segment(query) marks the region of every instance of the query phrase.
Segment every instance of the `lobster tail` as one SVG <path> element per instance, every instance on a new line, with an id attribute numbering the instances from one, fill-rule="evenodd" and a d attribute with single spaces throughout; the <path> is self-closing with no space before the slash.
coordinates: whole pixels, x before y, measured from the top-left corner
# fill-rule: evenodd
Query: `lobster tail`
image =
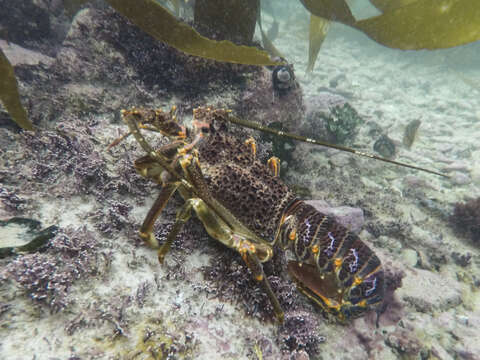
<path id="1" fill-rule="evenodd" d="M 300 291 L 316 302 L 327 312 L 343 320 L 359 316 L 365 312 L 380 305 L 384 296 L 384 275 L 380 260 L 370 248 L 355 234 L 351 232 L 332 218 L 319 212 L 313 207 L 301 201 L 296 201 L 286 210 L 281 227 L 279 236 L 282 247 L 292 249 L 297 260 L 289 262 L 288 267 L 290 273 L 296 282 Z"/>

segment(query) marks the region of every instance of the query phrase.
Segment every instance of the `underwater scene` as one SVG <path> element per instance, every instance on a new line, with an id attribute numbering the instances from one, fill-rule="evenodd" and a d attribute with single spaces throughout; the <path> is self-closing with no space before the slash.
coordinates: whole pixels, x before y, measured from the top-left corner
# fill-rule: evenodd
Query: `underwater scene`
<path id="1" fill-rule="evenodd" d="M 0 360 L 175 359 L 327 360 L 331 359 L 480 360 L 480 0 L 0 0 Z"/>

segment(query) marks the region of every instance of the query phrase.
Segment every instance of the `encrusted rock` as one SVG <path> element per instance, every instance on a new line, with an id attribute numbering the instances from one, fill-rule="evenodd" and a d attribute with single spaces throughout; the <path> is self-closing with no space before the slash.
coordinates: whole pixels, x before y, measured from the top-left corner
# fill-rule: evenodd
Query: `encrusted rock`
<path id="1" fill-rule="evenodd" d="M 461 289 L 458 283 L 450 280 L 443 275 L 429 271 L 420 269 L 415 269 L 415 271 L 406 271 L 406 275 L 403 281 L 403 286 L 397 290 L 397 295 L 402 299 L 412 305 L 417 311 L 424 312 L 431 312 L 435 310 L 445 310 L 457 306 L 462 303 L 461 293 Z"/>
<path id="2" fill-rule="evenodd" d="M 361 229 L 364 223 L 364 215 L 362 209 L 347 206 L 331 207 L 326 201 L 320 200 L 311 200 L 306 202 L 313 206 L 319 211 L 325 214 L 333 217 L 337 221 L 344 226 L 354 233 L 358 233 Z"/>

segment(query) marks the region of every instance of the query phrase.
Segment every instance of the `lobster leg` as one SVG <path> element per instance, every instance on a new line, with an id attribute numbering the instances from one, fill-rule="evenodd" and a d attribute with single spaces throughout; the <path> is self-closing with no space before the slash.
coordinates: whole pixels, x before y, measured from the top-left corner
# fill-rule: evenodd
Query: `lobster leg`
<path id="1" fill-rule="evenodd" d="M 264 273 L 262 265 L 257 256 L 255 252 L 256 251 L 255 246 L 252 245 L 248 246 L 241 246 L 238 250 L 246 264 L 250 269 L 255 280 L 260 283 L 263 288 L 265 292 L 268 296 L 273 307 L 275 315 L 280 323 L 283 323 L 284 319 L 284 313 L 280 304 L 276 296 L 271 288 L 270 284 Z"/>
<path id="2" fill-rule="evenodd" d="M 182 207 L 177 213 L 176 220 L 165 242 L 158 250 L 158 258 L 160 263 L 163 264 L 164 259 L 177 235 L 185 223 L 190 219 L 191 215 L 191 211 L 194 206 L 195 199 L 188 199 Z"/>
<path id="3" fill-rule="evenodd" d="M 166 242 L 159 251 L 159 260 L 162 253 L 163 257 L 166 252 L 163 248 L 168 249 L 169 245 L 174 239 L 179 229 L 188 219 L 192 208 L 205 227 L 210 236 L 227 246 L 234 249 L 239 252 L 246 264 L 252 272 L 255 280 L 260 283 L 268 296 L 274 309 L 276 315 L 279 322 L 283 322 L 284 314 L 280 304 L 276 296 L 272 290 L 269 282 L 264 273 L 261 261 L 265 261 L 271 258 L 271 248 L 257 244 L 253 244 L 251 241 L 247 240 L 244 234 L 237 233 L 210 209 L 204 201 L 198 198 L 190 198 L 184 205 L 177 216 L 177 221 L 168 237 Z"/>
<path id="4" fill-rule="evenodd" d="M 274 156 L 269 159 L 268 158 L 267 166 L 270 171 L 272 176 L 276 177 L 280 176 L 280 159 L 277 157 Z"/>
<path id="5" fill-rule="evenodd" d="M 140 237 L 150 246 L 154 248 L 158 248 L 159 246 L 158 242 L 155 237 L 153 233 L 153 227 L 156 220 L 165 207 L 171 197 L 178 188 L 178 183 L 169 183 L 162 187 L 160 193 L 146 216 L 142 225 L 139 231 Z"/>
<path id="6" fill-rule="evenodd" d="M 249 148 L 251 154 L 252 160 L 253 161 L 255 161 L 256 157 L 257 147 L 256 142 L 254 138 L 250 137 L 245 142 L 245 146 L 246 144 Z"/>

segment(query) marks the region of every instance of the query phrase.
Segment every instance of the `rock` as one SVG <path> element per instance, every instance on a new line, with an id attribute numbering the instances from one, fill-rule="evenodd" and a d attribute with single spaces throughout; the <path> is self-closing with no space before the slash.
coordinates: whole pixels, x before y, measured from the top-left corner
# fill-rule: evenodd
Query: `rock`
<path id="1" fill-rule="evenodd" d="M 333 217 L 337 221 L 344 226 L 354 233 L 358 233 L 361 229 L 364 223 L 364 217 L 363 210 L 359 208 L 350 207 L 346 206 L 334 207 L 329 206 L 327 202 L 320 200 L 311 200 L 306 202 L 314 207 L 319 211 L 325 214 Z"/>
<path id="2" fill-rule="evenodd" d="M 28 44 L 29 41 L 41 39 L 50 36 L 51 27 L 48 12 L 40 7 L 31 0 L 25 0 L 14 2 L 7 0 L 0 0 L 0 6 L 3 14 L 9 14 L 6 16 L 0 16 L 0 28 L 4 29 L 7 32 L 9 41 L 22 45 Z"/>
<path id="3" fill-rule="evenodd" d="M 414 267 L 417 265 L 418 261 L 418 255 L 416 251 L 412 249 L 406 249 L 402 251 L 401 255 L 403 259 L 405 264 L 409 266 Z"/>
<path id="4" fill-rule="evenodd" d="M 38 65 L 39 63 L 43 63 L 47 65 L 51 65 L 55 60 L 51 57 L 47 56 L 35 51 L 29 50 L 22 47 L 13 43 L 8 43 L 4 40 L 0 40 L 0 47 L 3 52 L 10 62 L 14 67 L 20 64 L 29 65 Z"/>
<path id="5" fill-rule="evenodd" d="M 455 171 L 450 178 L 452 183 L 458 185 L 466 185 L 471 183 L 471 178 L 466 174 L 456 171 Z"/>
<path id="6" fill-rule="evenodd" d="M 403 286 L 396 291 L 397 295 L 402 299 L 412 305 L 417 311 L 424 312 L 431 312 L 435 310 L 445 310 L 457 306 L 462 302 L 460 285 L 455 280 L 443 275 L 429 271 L 420 269 L 406 270 L 406 275 L 402 282 Z"/>
<path id="7" fill-rule="evenodd" d="M 294 350 L 289 356 L 285 357 L 285 360 L 308 360 L 310 359 L 309 354 L 302 350 Z"/>

